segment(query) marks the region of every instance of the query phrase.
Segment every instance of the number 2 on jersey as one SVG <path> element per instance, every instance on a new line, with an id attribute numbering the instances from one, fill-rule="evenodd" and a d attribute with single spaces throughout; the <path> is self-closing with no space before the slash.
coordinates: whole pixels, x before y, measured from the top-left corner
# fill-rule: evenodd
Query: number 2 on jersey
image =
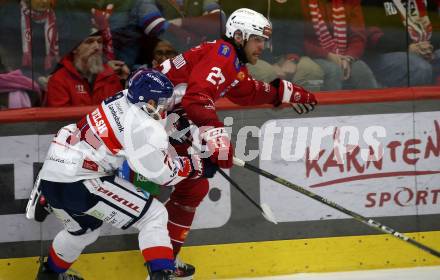
<path id="1" fill-rule="evenodd" d="M 206 79 L 208 81 L 214 85 L 218 85 L 222 84 L 225 80 L 225 78 L 221 71 L 221 69 L 217 67 L 213 67 L 208 75 Z"/>

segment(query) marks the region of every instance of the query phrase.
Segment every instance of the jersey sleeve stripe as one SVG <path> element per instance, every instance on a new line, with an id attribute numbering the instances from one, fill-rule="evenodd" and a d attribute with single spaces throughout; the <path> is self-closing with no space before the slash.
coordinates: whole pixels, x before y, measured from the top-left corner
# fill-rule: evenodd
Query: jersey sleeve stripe
<path id="1" fill-rule="evenodd" d="M 116 154 L 123 148 L 119 141 L 116 137 L 107 118 L 101 104 L 97 109 L 88 115 L 88 119 L 96 135 L 98 135 L 104 144 L 112 154 Z"/>
<path id="2" fill-rule="evenodd" d="M 117 154 L 122 148 L 122 146 L 118 139 L 117 139 L 109 122 L 106 116 L 102 107 L 100 104 L 98 108 L 106 125 L 108 129 L 108 133 L 102 137 L 100 136 L 104 143 L 109 149 L 113 154 Z"/>

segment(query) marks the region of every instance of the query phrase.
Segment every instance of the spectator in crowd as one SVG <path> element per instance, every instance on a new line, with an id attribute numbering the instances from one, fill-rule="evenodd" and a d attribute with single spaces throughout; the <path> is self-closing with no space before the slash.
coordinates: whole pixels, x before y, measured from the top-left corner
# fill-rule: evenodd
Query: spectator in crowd
<path id="1" fill-rule="evenodd" d="M 98 1 L 77 0 L 73 1 L 58 1 L 56 5 L 57 23 L 60 39 L 60 49 L 63 54 L 73 46 L 78 39 L 78 30 L 84 30 L 89 22 L 89 13 L 91 9 L 111 14 L 108 20 L 113 40 L 113 47 L 115 58 L 124 61 L 131 69 L 135 69 L 152 61 L 152 53 L 156 39 L 165 39 L 171 42 L 174 47 L 180 51 L 188 49 L 204 40 L 217 38 L 221 33 L 221 20 L 225 18 L 217 0 L 181 0 L 177 1 L 157 0 L 108 0 Z M 97 23 L 101 22 L 98 18 Z M 109 9 L 109 5 L 113 7 Z"/>
<path id="2" fill-rule="evenodd" d="M 22 40 L 20 30 L 21 25 L 19 20 L 21 15 L 20 6 L 20 2 L 8 0 L 1 3 L 0 14 L 0 24 L 1 28 L 0 37 L 0 54 L 2 61 L 5 66 L 11 66 L 8 70 L 17 69 L 22 66 Z"/>
<path id="3" fill-rule="evenodd" d="M 53 107 L 68 106 L 73 106 L 96 105 L 106 98 L 123 89 L 122 78 L 127 76 L 127 68 L 121 61 L 105 63 L 103 57 L 103 40 L 100 30 L 86 37 L 83 41 L 61 60 L 59 67 L 50 77 L 48 81 L 47 102 L 47 106 Z"/>
<path id="4" fill-rule="evenodd" d="M 433 65 L 438 65 L 438 56 L 435 52 L 432 40 L 432 26 L 431 21 L 428 15 L 428 8 L 425 0 L 391 0 L 385 1 L 371 0 L 363 1 L 364 9 L 369 9 L 365 16 L 368 28 L 369 48 L 367 54 L 367 61 L 375 73 L 378 80 L 383 86 L 392 87 L 410 86 L 427 85 L 432 83 L 433 77 Z M 431 3 L 432 8 L 435 12 L 437 7 L 436 3 Z M 382 26 L 377 26 L 379 21 Z"/>
<path id="5" fill-rule="evenodd" d="M 298 20 L 301 14 L 301 6 L 300 2 L 294 1 L 284 1 L 273 3 L 272 10 L 270 7 L 271 3 L 269 3 L 270 17 L 272 18 L 273 32 L 267 50 L 263 51 L 262 55 L 255 65 L 248 63 L 247 66 L 249 71 L 254 78 L 266 82 L 270 82 L 278 78 L 288 80 L 313 91 L 319 91 L 323 82 L 324 74 L 322 70 L 318 64 L 308 57 L 304 56 L 303 37 L 304 37 L 302 20 Z M 285 11 L 289 11 L 289 17 L 285 18 Z"/>
<path id="6" fill-rule="evenodd" d="M 43 24 L 44 28 L 45 55 L 44 60 L 44 70 L 49 72 L 59 59 L 59 49 L 58 34 L 56 22 L 55 7 L 56 0 L 20 0 L 21 25 L 22 47 L 23 54 L 22 55 L 22 66 L 29 67 L 35 64 L 37 69 L 43 68 L 35 61 L 40 61 L 31 55 L 36 53 L 33 50 L 34 46 L 37 42 L 37 40 L 32 40 L 31 36 L 34 36 L 35 34 L 33 29 L 37 29 L 38 25 Z"/>
<path id="7" fill-rule="evenodd" d="M 152 67 L 155 68 L 158 66 L 164 61 L 171 58 L 175 57 L 178 53 L 177 51 L 168 40 L 159 40 L 155 46 L 153 50 L 153 54 Z"/>
<path id="8" fill-rule="evenodd" d="M 118 60 L 115 59 L 112 36 L 110 28 L 109 19 L 112 14 L 114 5 L 109 3 L 104 9 L 99 9 L 91 8 L 91 22 L 94 29 L 102 31 L 103 45 L 103 51 L 104 59 L 108 61 L 107 63 L 115 72 L 120 78 L 122 82 L 128 78 L 130 71 L 128 67 L 124 61 Z"/>
<path id="9" fill-rule="evenodd" d="M 270 82 L 278 78 L 291 81 L 310 90 L 319 91 L 324 79 L 324 74 L 320 66 L 310 58 L 305 56 L 301 57 L 295 54 L 288 54 L 280 57 L 276 63 L 271 64 L 264 60 L 260 59 L 257 61 L 255 65 L 249 64 L 247 66 L 251 75 L 256 79 L 266 82 Z"/>
<path id="10" fill-rule="evenodd" d="M 1 59 L 2 55 L 0 55 L 0 109 L 6 109 L 23 108 L 32 107 L 40 105 L 41 97 L 41 91 L 39 85 L 23 74 L 21 70 L 17 69 L 18 70 L 11 71 L 9 67 L 5 65 Z M 0 54 L 3 54 L 3 50 L 1 50 Z"/>
<path id="11" fill-rule="evenodd" d="M 152 51 L 154 47 L 154 41 L 158 38 L 168 40 L 174 47 L 180 51 L 186 50 L 190 47 L 195 45 L 208 38 L 216 38 L 221 32 L 221 21 L 224 17 L 217 0 L 210 0 L 196 1 L 192 0 L 172 1 L 150 0 L 132 0 L 130 6 L 124 8 L 127 10 L 117 9 L 110 20 L 116 57 L 126 62 L 132 68 L 139 64 L 145 64 L 152 59 Z"/>
<path id="12" fill-rule="evenodd" d="M 225 14 L 220 10 L 220 6 L 217 0 L 203 0 L 203 6 L 201 7 L 198 1 L 190 0 L 185 0 L 183 1 L 176 1 L 177 5 L 172 8 L 169 1 L 167 1 L 169 6 L 167 7 L 162 3 L 158 6 L 169 23 L 168 27 L 164 26 L 167 32 L 164 37 L 167 38 L 182 50 L 185 50 L 202 42 L 207 40 L 216 39 L 222 32 L 222 27 L 225 22 Z"/>
<path id="13" fill-rule="evenodd" d="M 102 31 L 103 45 L 103 53 L 106 59 L 111 60 L 115 59 L 112 36 L 109 23 L 110 16 L 112 15 L 114 4 L 109 4 L 103 9 L 91 8 L 91 21 L 93 28 Z"/>
<path id="14" fill-rule="evenodd" d="M 339 90 L 343 88 L 364 89 L 369 89 L 379 87 L 371 70 L 365 62 L 360 59 L 364 53 L 366 42 L 365 28 L 363 14 L 361 7 L 360 0 L 302 0 L 302 7 L 305 24 L 304 43 L 305 53 L 312 58 L 319 64 L 324 73 L 324 90 Z"/>

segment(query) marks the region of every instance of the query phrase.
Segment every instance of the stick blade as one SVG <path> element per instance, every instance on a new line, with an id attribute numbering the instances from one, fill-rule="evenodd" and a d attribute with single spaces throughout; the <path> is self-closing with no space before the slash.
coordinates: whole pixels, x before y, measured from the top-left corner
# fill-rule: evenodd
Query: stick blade
<path id="1" fill-rule="evenodd" d="M 261 206 L 263 213 L 262 213 L 265 219 L 275 224 L 278 224 L 272 211 L 269 206 L 265 203 L 262 203 Z"/>

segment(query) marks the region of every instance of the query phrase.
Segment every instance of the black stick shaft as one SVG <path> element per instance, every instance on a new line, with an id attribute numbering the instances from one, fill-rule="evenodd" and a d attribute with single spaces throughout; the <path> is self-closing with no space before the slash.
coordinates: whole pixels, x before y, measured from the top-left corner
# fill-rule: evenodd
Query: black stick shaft
<path id="1" fill-rule="evenodd" d="M 325 204 L 328 206 L 340 211 L 352 217 L 356 220 L 385 233 L 390 234 L 399 239 L 407 242 L 413 245 L 418 248 L 423 250 L 439 258 L 440 258 L 440 252 L 435 250 L 397 231 L 372 219 L 369 219 L 359 214 L 349 210 L 310 191 L 292 183 L 284 179 L 279 177 L 259 168 L 252 165 L 248 163 L 244 163 L 242 166 L 254 172 L 274 181 L 291 189 L 301 193 L 315 200 Z"/>
<path id="2" fill-rule="evenodd" d="M 224 178 L 240 192 L 243 196 L 247 198 L 248 202 L 249 201 L 263 213 L 264 213 L 264 211 L 261 206 L 252 199 L 237 183 L 221 169 L 219 167 L 218 171 Z"/>

